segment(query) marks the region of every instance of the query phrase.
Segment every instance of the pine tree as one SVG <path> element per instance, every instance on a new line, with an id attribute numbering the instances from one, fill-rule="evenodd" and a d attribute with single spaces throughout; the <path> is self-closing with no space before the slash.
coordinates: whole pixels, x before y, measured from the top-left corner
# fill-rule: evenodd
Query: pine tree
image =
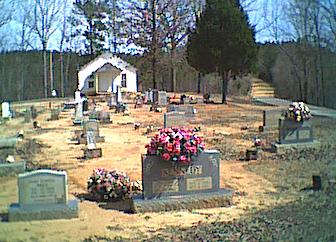
<path id="1" fill-rule="evenodd" d="M 77 37 L 79 40 L 84 42 L 85 49 L 85 53 L 92 55 L 97 55 L 104 51 L 105 35 L 107 29 L 104 23 L 104 19 L 106 16 L 106 5 L 102 2 L 94 0 L 76 0 L 74 3 L 73 13 L 70 19 L 70 23 L 74 26 L 75 30 L 74 37 Z"/>
<path id="2" fill-rule="evenodd" d="M 210 73 L 217 72 L 222 78 L 222 104 L 226 103 L 227 89 L 230 78 L 233 73 L 238 73 L 250 70 L 255 61 L 256 53 L 256 46 L 254 38 L 254 29 L 249 23 L 248 18 L 238 0 L 207 0 L 205 9 L 196 24 L 196 29 L 190 36 L 188 44 L 188 63 L 202 73 Z"/>

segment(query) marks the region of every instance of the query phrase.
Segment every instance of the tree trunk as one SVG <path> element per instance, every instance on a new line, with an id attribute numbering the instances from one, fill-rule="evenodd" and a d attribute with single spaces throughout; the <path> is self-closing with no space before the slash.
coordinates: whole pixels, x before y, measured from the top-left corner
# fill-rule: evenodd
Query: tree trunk
<path id="1" fill-rule="evenodd" d="M 64 66 L 63 53 L 61 50 L 60 55 L 60 70 L 61 74 L 60 78 L 61 80 L 60 87 L 61 97 L 62 97 L 66 96 L 64 94 Z"/>
<path id="2" fill-rule="evenodd" d="M 230 71 L 226 72 L 226 71 L 222 73 L 222 104 L 227 104 L 227 99 L 226 101 L 227 94 L 228 84 L 230 75 Z"/>
<path id="3" fill-rule="evenodd" d="M 47 72 L 47 57 L 46 44 L 44 44 L 43 51 L 43 61 L 44 77 L 43 81 L 44 85 L 43 87 L 44 89 L 44 97 L 47 98 L 48 96 L 48 89 Z"/>
<path id="4" fill-rule="evenodd" d="M 171 54 L 171 84 L 172 88 L 171 91 L 174 92 L 176 91 L 176 69 L 175 65 L 176 51 L 175 47 L 172 47 Z"/>
<path id="5" fill-rule="evenodd" d="M 156 89 L 156 49 L 157 45 L 156 30 L 156 0 L 152 0 L 152 21 L 152 44 L 151 42 L 152 48 L 152 73 L 153 89 Z"/>
<path id="6" fill-rule="evenodd" d="M 201 82 L 202 76 L 201 72 L 198 72 L 198 76 L 197 89 L 197 93 L 200 94 L 201 92 Z"/>
<path id="7" fill-rule="evenodd" d="M 68 81 L 70 79 L 69 76 L 70 63 L 71 59 L 70 56 L 71 58 L 71 54 L 69 51 L 67 54 L 67 60 L 65 74 L 65 91 L 64 89 L 65 96 L 67 95 Z"/>

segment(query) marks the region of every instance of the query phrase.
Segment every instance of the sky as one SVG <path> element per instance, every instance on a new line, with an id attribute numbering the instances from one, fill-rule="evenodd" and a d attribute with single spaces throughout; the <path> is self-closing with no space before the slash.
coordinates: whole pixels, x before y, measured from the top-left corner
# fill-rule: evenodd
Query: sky
<path id="1" fill-rule="evenodd" d="M 243 5 L 247 6 L 246 8 L 251 24 L 256 26 L 256 41 L 261 43 L 269 41 L 274 41 L 274 32 L 270 27 L 274 22 L 274 18 L 281 22 L 280 12 L 279 7 L 279 1 L 280 3 L 284 0 L 243 0 Z M 10 49 L 14 49 L 18 46 L 14 43 L 19 41 L 17 39 L 19 36 L 19 24 L 14 22 L 10 23 L 0 29 L 0 38 L 3 40 L 0 43 Z M 58 50 L 59 46 L 60 36 L 61 36 L 60 31 L 56 31 L 48 45 L 48 49 Z M 0 13 L 4 11 L 4 7 L 0 12 Z M 41 44 L 37 41 L 35 42 L 39 45 Z M 0 1 L 10 1 L 8 0 L 0 0 Z M 135 49 L 135 46 L 131 46 Z M 68 7 L 68 12 L 70 9 Z M 18 11 L 15 13 L 18 14 Z"/>

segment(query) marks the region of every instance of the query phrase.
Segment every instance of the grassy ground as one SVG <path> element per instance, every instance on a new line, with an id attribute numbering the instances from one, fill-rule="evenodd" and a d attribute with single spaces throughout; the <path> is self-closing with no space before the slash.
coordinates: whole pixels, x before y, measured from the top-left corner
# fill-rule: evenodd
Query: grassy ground
<path id="1" fill-rule="evenodd" d="M 201 126 L 203 136 L 209 149 L 215 148 L 221 150 L 221 187 L 226 187 L 234 190 L 233 206 L 226 208 L 200 209 L 198 210 L 139 214 L 128 214 L 118 211 L 101 209 L 95 202 L 83 200 L 80 204 L 80 215 L 78 219 L 66 220 L 20 222 L 10 223 L 4 221 L 0 223 L 0 241 L 217 241 L 335 241 L 336 205 L 335 191 L 331 188 L 325 191 L 315 192 L 310 190 L 312 175 L 316 174 L 329 179 L 336 178 L 336 120 L 320 118 L 314 118 L 315 135 L 322 144 L 321 149 L 296 152 L 280 155 L 264 152 L 258 161 L 245 162 L 239 160 L 251 145 L 253 137 L 259 136 L 269 145 L 276 137 L 276 132 L 268 134 L 260 134 L 257 127 L 262 124 L 262 109 L 271 107 L 253 106 L 244 98 L 229 99 L 229 105 L 195 105 L 198 111 L 195 126 Z M 100 125 L 101 136 L 105 136 L 106 142 L 97 144 L 103 149 L 103 158 L 85 161 L 81 159 L 83 146 L 67 143 L 76 128 L 71 125 L 72 112 L 63 112 L 60 121 L 46 121 L 49 116 L 48 107 L 40 106 L 38 120 L 41 125 L 41 130 L 32 130 L 32 124 L 23 124 L 23 118 L 14 119 L 0 126 L 0 136 L 15 135 L 18 130 L 24 129 L 27 142 L 18 154 L 17 159 L 25 158 L 31 165 L 66 170 L 68 174 L 69 197 L 74 198 L 80 194 L 86 193 L 86 180 L 95 167 L 115 168 L 125 171 L 134 179 L 141 179 L 140 155 L 145 152 L 145 145 L 150 138 L 144 134 L 147 125 L 163 126 L 163 114 L 148 112 L 148 106 L 137 110 L 130 108 L 130 116 L 112 114 L 113 124 Z M 16 177 L 0 178 L 0 215 L 5 221 L 8 205 L 17 201 Z M 133 130 L 133 122 L 141 122 L 140 130 Z M 101 107 L 107 110 L 106 103 L 100 103 Z"/>

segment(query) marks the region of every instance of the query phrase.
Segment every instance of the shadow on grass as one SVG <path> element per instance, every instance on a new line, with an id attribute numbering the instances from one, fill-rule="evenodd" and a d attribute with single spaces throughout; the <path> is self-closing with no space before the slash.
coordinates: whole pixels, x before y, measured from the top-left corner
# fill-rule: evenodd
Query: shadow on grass
<path id="1" fill-rule="evenodd" d="M 128 214 L 133 213 L 132 208 L 132 199 L 118 199 L 108 200 L 104 200 L 103 196 L 94 195 L 89 193 L 81 193 L 77 194 L 73 195 L 78 198 L 81 201 L 85 201 L 96 202 L 99 207 L 104 209 L 111 210 L 115 210 L 126 213 Z"/>
<path id="2" fill-rule="evenodd" d="M 263 210 L 248 213 L 239 219 L 228 222 L 217 221 L 210 223 L 200 223 L 187 229 L 176 226 L 172 226 L 158 231 L 152 236 L 145 236 L 139 239 L 145 241 L 294 241 L 298 242 L 315 241 L 335 241 L 336 237 L 336 232 L 335 228 L 336 220 L 336 216 L 335 195 L 331 196 L 326 196 L 319 192 L 309 194 L 304 200 L 297 199 L 297 201 Z M 322 201 L 318 202 L 319 198 Z"/>

